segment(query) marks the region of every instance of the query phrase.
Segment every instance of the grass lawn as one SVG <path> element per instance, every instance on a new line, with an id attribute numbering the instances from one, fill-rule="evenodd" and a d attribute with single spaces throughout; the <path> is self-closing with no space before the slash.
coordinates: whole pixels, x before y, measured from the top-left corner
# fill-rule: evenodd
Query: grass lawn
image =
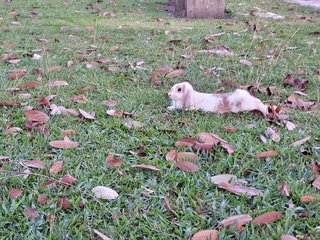
<path id="1" fill-rule="evenodd" d="M 296 89 L 282 83 L 287 74 L 309 80 L 304 96 L 297 96 L 305 100 L 320 100 L 320 11 L 280 1 L 227 0 L 226 6 L 230 18 L 223 20 L 190 20 L 173 18 L 160 8 L 162 0 L 104 0 L 99 3 L 92 0 L 58 0 L 54 1 L 14 0 L 9 4 L 0 3 L 0 56 L 6 53 L 14 55 L 22 61 L 16 64 L 0 61 L 0 101 L 13 101 L 21 103 L 22 107 L 0 107 L 0 156 L 9 157 L 0 161 L 0 226 L 0 239 L 96 239 L 93 228 L 113 239 L 189 239 L 200 230 L 216 229 L 222 220 L 234 215 L 248 214 L 253 218 L 270 211 L 282 211 L 282 218 L 269 224 L 255 225 L 250 221 L 241 232 L 232 227 L 219 230 L 219 239 L 280 239 L 281 234 L 290 234 L 299 239 L 320 239 L 320 191 L 312 185 L 315 175 L 307 165 L 320 160 L 320 107 L 308 109 L 282 108 L 296 126 L 291 132 L 281 123 L 272 123 L 253 113 L 225 114 L 179 111 L 169 112 L 166 108 L 169 103 L 165 95 L 173 84 L 187 80 L 198 90 L 207 92 L 230 91 L 238 87 L 256 83 L 255 94 L 267 104 L 284 105 L 287 99 Z M 173 161 L 166 160 L 165 154 L 175 146 L 175 142 L 182 137 L 194 137 L 201 132 L 213 132 L 234 146 L 234 154 L 229 154 L 216 145 L 211 152 L 198 152 L 190 148 L 177 150 L 197 153 L 199 170 L 191 173 L 179 170 Z M 239 196 L 219 188 L 210 181 L 210 177 L 219 174 L 232 174 L 246 181 L 246 185 L 264 191 L 262 196 L 249 197 L 244 195 Z M 40 105 L 37 100 L 49 95 L 57 95 L 50 102 L 60 106 L 95 113 L 95 121 L 70 115 L 50 115 L 50 110 Z M 46 113 L 50 118 L 47 124 L 49 134 L 44 134 L 34 128 L 27 132 L 25 112 L 31 106 Z M 160 85 L 156 86 L 149 81 L 152 73 L 165 65 L 172 69 L 183 68 L 186 74 L 171 78 L 159 77 Z M 57 149 L 50 146 L 49 141 L 62 140 L 61 131 L 66 129 L 76 130 L 69 138 L 79 143 L 76 149 Z M 119 197 L 113 200 L 95 199 L 91 190 L 97 186 L 107 186 L 118 192 Z M 253 6 L 285 16 L 284 20 L 279 21 L 248 15 Z M 215 48 L 221 43 L 236 55 L 228 57 L 196 53 L 200 49 Z M 26 177 L 17 173 L 27 170 L 20 162 L 34 159 L 45 161 L 44 169 L 28 168 L 33 173 Z M 58 180 L 67 173 L 78 180 L 70 186 L 60 185 L 41 187 L 47 180 Z M 280 141 L 261 141 L 260 137 L 268 127 L 273 127 L 280 135 Z M 117 169 L 108 167 L 104 161 L 109 153 L 120 156 L 123 162 Z M 276 150 L 279 154 L 277 158 L 256 159 L 254 155 L 271 150 Z M 116 109 L 134 113 L 134 116 L 108 116 L 106 110 Z M 18 69 L 25 69 L 25 76 L 8 81 L 8 73 Z M 63 167 L 55 176 L 48 171 L 56 161 L 63 161 Z M 277 188 L 282 181 L 288 184 L 290 197 L 283 195 Z M 156 171 L 131 167 L 135 164 L 149 164 L 161 169 Z M 125 120 L 136 120 L 142 124 L 142 128 L 124 126 Z M 47 83 L 60 80 L 66 81 L 69 86 L 47 87 Z M 176 212 L 176 218 L 167 210 L 163 200 L 169 194 L 169 205 Z M 296 148 L 291 143 L 309 136 L 310 140 Z M 119 104 L 111 108 L 102 103 L 108 99 L 116 100 Z M 317 198 L 313 203 L 300 201 L 305 194 Z M 218 33 L 225 33 L 207 43 L 203 37 Z M 13 134 L 3 134 L 11 127 L 18 127 L 22 130 Z M 23 190 L 16 199 L 8 192 L 13 189 Z M 85 95 L 79 103 L 72 101 L 70 97 L 81 94 Z M 20 84 L 34 81 L 37 85 L 34 89 Z M 223 128 L 238 127 L 236 133 L 227 133 Z M 252 63 L 252 68 L 238 62 L 244 58 Z M 59 71 L 47 71 L 51 66 L 62 66 Z M 61 204 L 61 198 L 69 199 L 71 206 Z M 94 87 L 94 91 L 80 92 L 83 87 Z M 129 151 L 146 153 L 146 157 L 139 157 Z M 109 58 L 108 63 L 98 63 L 93 60 Z M 31 59 L 35 52 L 42 57 L 39 61 Z M 224 68 L 217 73 L 207 72 L 212 68 Z M 40 193 L 49 201 L 44 203 L 39 202 Z M 34 74 L 34 68 L 39 68 L 44 74 Z M 268 86 L 273 90 L 271 95 L 265 91 Z M 74 65 L 67 67 L 67 61 L 73 61 Z M 12 91 L 16 86 L 20 86 L 20 91 Z M 181 58 L 185 53 L 191 58 Z M 135 64 L 143 60 L 143 65 Z"/>

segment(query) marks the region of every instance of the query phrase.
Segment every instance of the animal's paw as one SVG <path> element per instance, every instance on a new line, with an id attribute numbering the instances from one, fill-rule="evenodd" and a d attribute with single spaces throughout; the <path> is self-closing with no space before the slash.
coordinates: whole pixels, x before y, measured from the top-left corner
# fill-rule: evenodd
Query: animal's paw
<path id="1" fill-rule="evenodd" d="M 175 109 L 175 107 L 174 106 L 170 106 L 166 108 L 170 111 L 171 111 Z"/>

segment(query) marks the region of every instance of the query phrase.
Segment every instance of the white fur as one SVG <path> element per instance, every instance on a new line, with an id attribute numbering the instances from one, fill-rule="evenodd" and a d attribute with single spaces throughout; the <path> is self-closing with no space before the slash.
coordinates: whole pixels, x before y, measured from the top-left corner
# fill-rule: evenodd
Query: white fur
<path id="1" fill-rule="evenodd" d="M 183 82 L 174 85 L 168 93 L 168 95 L 171 100 L 171 106 L 168 107 L 169 110 L 177 109 L 198 110 L 202 110 L 208 112 L 233 112 L 235 113 L 243 111 L 248 111 L 257 110 L 261 112 L 265 115 L 267 115 L 267 106 L 262 103 L 259 99 L 252 96 L 245 90 L 238 89 L 233 92 L 229 93 L 221 94 L 216 94 L 202 93 L 194 90 L 192 86 L 187 82 Z"/>

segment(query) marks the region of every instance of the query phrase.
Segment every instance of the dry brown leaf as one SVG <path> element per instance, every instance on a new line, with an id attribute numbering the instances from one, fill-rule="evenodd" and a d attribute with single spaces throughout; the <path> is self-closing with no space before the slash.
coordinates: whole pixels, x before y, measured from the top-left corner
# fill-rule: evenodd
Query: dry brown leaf
<path id="1" fill-rule="evenodd" d="M 246 224 L 252 220 L 252 217 L 246 214 L 241 214 L 243 215 L 238 215 L 229 217 L 225 219 L 220 222 L 220 225 L 227 228 L 233 225 L 235 226 L 236 230 L 240 230 L 241 227 Z"/>
<path id="2" fill-rule="evenodd" d="M 157 171 L 161 170 L 156 167 L 152 165 L 141 164 L 139 165 L 133 165 L 130 167 L 137 168 L 145 169 L 149 170 Z"/>
<path id="3" fill-rule="evenodd" d="M 78 180 L 69 174 L 64 175 L 60 180 L 60 183 L 67 185 L 69 185 L 77 181 Z"/>
<path id="4" fill-rule="evenodd" d="M 7 78 L 9 79 L 7 80 L 14 80 L 22 77 L 26 75 L 26 74 L 25 70 L 18 70 L 13 72 L 12 72 L 8 74 Z"/>
<path id="5" fill-rule="evenodd" d="M 218 187 L 224 189 L 237 195 L 239 195 L 243 194 L 249 196 L 254 196 L 263 195 L 263 192 L 260 190 L 254 188 L 248 187 L 243 186 L 238 184 L 231 184 L 224 182 L 220 182 L 222 183 L 218 184 Z"/>
<path id="6" fill-rule="evenodd" d="M 177 156 L 177 152 L 176 149 L 171 149 L 166 155 L 166 157 L 165 155 L 166 160 L 176 161 Z"/>
<path id="7" fill-rule="evenodd" d="M 0 107 L 19 107 L 22 106 L 18 103 L 13 101 L 0 101 Z"/>
<path id="8" fill-rule="evenodd" d="M 58 161 L 54 163 L 49 170 L 49 171 L 51 175 L 55 175 L 62 170 L 63 166 L 63 161 Z"/>
<path id="9" fill-rule="evenodd" d="M 72 141 L 66 136 L 65 135 L 64 140 L 60 140 L 54 141 L 49 142 L 49 145 L 55 148 L 64 149 L 70 149 L 75 148 L 79 146 L 79 143 L 77 142 Z"/>
<path id="10" fill-rule="evenodd" d="M 74 61 L 70 60 L 71 61 L 67 61 L 67 67 L 69 68 L 75 64 Z"/>
<path id="11" fill-rule="evenodd" d="M 194 163 L 197 159 L 198 156 L 194 153 L 190 152 L 179 152 L 177 153 L 176 154 L 176 161 L 190 161 Z"/>
<path id="12" fill-rule="evenodd" d="M 29 111 L 25 111 L 24 114 L 26 117 L 28 121 L 32 122 L 43 123 L 47 123 L 49 120 L 50 119 L 48 115 L 47 116 L 44 112 L 37 110 L 27 110 Z"/>
<path id="13" fill-rule="evenodd" d="M 161 83 L 158 78 L 160 77 L 158 76 L 164 75 L 168 73 L 170 68 L 168 68 L 170 67 L 166 65 L 158 69 L 153 72 L 152 73 L 150 76 L 150 81 L 152 85 L 159 86 Z"/>
<path id="14" fill-rule="evenodd" d="M 185 137 L 180 139 L 175 143 L 176 148 L 177 147 L 191 147 L 195 146 L 196 140 L 192 138 L 188 137 Z"/>
<path id="15" fill-rule="evenodd" d="M 45 162 L 40 160 L 31 160 L 27 161 L 21 162 L 23 166 L 24 164 L 25 166 L 34 168 L 39 169 L 44 169 L 45 167 Z"/>
<path id="16" fill-rule="evenodd" d="M 287 85 L 294 87 L 301 90 L 305 90 L 309 82 L 308 80 L 299 78 L 294 78 L 292 75 L 288 74 L 283 80 L 284 84 Z"/>
<path id="17" fill-rule="evenodd" d="M 39 214 L 38 211 L 38 210 L 31 208 L 25 208 L 24 211 L 28 218 L 28 219 L 32 220 L 30 219 L 34 219 L 37 218 Z"/>
<path id="18" fill-rule="evenodd" d="M 88 86 L 83 88 L 82 89 L 81 87 L 80 92 L 87 92 L 91 91 L 95 91 L 98 89 L 96 87 L 92 87 Z"/>
<path id="19" fill-rule="evenodd" d="M 210 149 L 211 151 L 212 145 L 220 144 L 218 145 L 220 145 L 230 154 L 234 152 L 234 150 L 232 146 L 226 141 L 222 139 L 217 135 L 213 133 L 204 132 L 197 134 L 197 139 L 201 142 L 199 143 L 204 143 L 208 145 L 206 147 Z M 199 149 L 199 146 L 202 144 L 197 144 L 197 142 L 195 148 Z M 211 144 L 211 148 L 210 146 Z M 203 145 L 202 147 L 204 147 Z"/>
<path id="20" fill-rule="evenodd" d="M 320 189 L 320 175 L 313 181 L 312 185 L 318 189 L 319 191 Z"/>
<path id="21" fill-rule="evenodd" d="M 49 107 L 50 105 L 50 100 L 51 100 L 56 96 L 54 95 L 51 95 L 44 97 L 38 100 L 38 104 Z"/>
<path id="22" fill-rule="evenodd" d="M 26 88 L 35 88 L 37 87 L 37 83 L 32 81 L 28 82 L 25 82 L 18 85 L 17 88 L 23 89 Z"/>
<path id="23" fill-rule="evenodd" d="M 94 120 L 95 118 L 93 115 L 87 112 L 82 109 L 79 109 L 79 111 L 83 117 L 87 119 Z"/>
<path id="24" fill-rule="evenodd" d="M 61 66 L 52 66 L 47 68 L 47 72 L 51 73 L 50 72 L 60 71 L 61 70 Z"/>
<path id="25" fill-rule="evenodd" d="M 133 127 L 138 128 L 142 128 L 142 126 L 141 122 L 133 120 L 126 120 L 124 123 L 125 126 L 130 129 Z"/>
<path id="26" fill-rule="evenodd" d="M 108 110 L 106 113 L 110 116 L 114 116 L 119 117 L 123 116 L 123 111 L 121 110 L 115 110 L 111 109 L 113 110 Z"/>
<path id="27" fill-rule="evenodd" d="M 21 196 L 23 192 L 23 191 L 19 189 L 12 188 L 8 190 L 10 191 L 8 192 L 11 199 L 15 199 Z"/>
<path id="28" fill-rule="evenodd" d="M 273 212 L 268 212 L 261 215 L 260 215 L 252 220 L 252 223 L 255 224 L 266 224 L 274 222 L 282 218 L 283 213 L 276 211 L 271 211 Z"/>
<path id="29" fill-rule="evenodd" d="M 112 154 L 108 154 L 108 156 L 107 156 L 105 161 L 107 166 L 111 167 L 112 168 L 116 168 L 121 165 L 122 161 L 123 160 L 119 157 L 121 156 L 117 156 L 113 157 Z"/>
<path id="30" fill-rule="evenodd" d="M 218 240 L 219 238 L 219 232 L 216 230 L 202 230 L 193 235 L 194 236 L 190 239 L 193 240 Z"/>
<path id="31" fill-rule="evenodd" d="M 305 195 L 301 197 L 300 200 L 302 202 L 308 202 L 306 203 L 310 202 L 314 202 L 318 199 L 316 197 L 308 195 Z"/>
<path id="32" fill-rule="evenodd" d="M 113 107 L 117 105 L 119 103 L 117 101 L 109 99 L 110 100 L 107 100 L 103 101 L 103 104 L 109 107 Z"/>
<path id="33" fill-rule="evenodd" d="M 48 180 L 48 181 L 42 183 L 39 187 L 40 189 L 43 188 L 51 188 L 55 186 L 56 186 L 56 181 L 52 180 Z"/>
<path id="34" fill-rule="evenodd" d="M 268 127 L 265 132 L 264 134 L 266 137 L 270 137 L 271 135 L 271 139 L 275 142 L 279 142 L 280 140 L 280 134 L 273 129 L 269 127 Z"/>
<path id="35" fill-rule="evenodd" d="M 12 127 L 8 129 L 7 129 L 3 132 L 5 135 L 12 134 L 22 131 L 22 129 L 18 127 Z"/>
<path id="36" fill-rule="evenodd" d="M 45 85 L 45 86 L 50 87 L 64 86 L 68 86 L 69 85 L 66 81 L 58 80 L 60 81 L 55 81 L 49 82 L 46 84 Z"/>
<path id="37" fill-rule="evenodd" d="M 46 198 L 45 195 L 41 194 L 39 194 L 37 200 L 40 205 L 45 205 L 50 204 L 51 201 Z"/>
<path id="38" fill-rule="evenodd" d="M 281 235 L 280 240 L 297 240 L 297 238 L 291 235 Z"/>
<path id="39" fill-rule="evenodd" d="M 168 78 L 172 78 L 186 74 L 185 73 L 185 71 L 181 69 L 176 69 L 178 70 L 174 70 L 171 72 L 166 74 L 165 77 Z"/>
<path id="40" fill-rule="evenodd" d="M 171 207 L 169 201 L 169 195 L 168 193 L 164 199 L 164 201 L 165 207 L 170 214 L 175 218 L 177 218 L 177 214 L 175 212 Z"/>
<path id="41" fill-rule="evenodd" d="M 176 166 L 181 170 L 187 172 L 195 172 L 199 170 L 199 168 L 195 163 L 188 161 L 176 161 Z"/>
<path id="42" fill-rule="evenodd" d="M 72 135 L 76 134 L 76 131 L 71 129 L 66 129 L 68 130 L 63 130 L 62 129 L 61 134 L 63 137 L 68 135 Z"/>
<path id="43" fill-rule="evenodd" d="M 80 95 L 75 95 L 70 97 L 70 100 L 77 103 L 86 103 L 88 102 L 88 98 L 84 95 L 82 94 L 78 94 Z"/>
<path id="44" fill-rule="evenodd" d="M 234 127 L 230 127 L 228 128 L 224 128 L 223 130 L 228 133 L 234 133 L 238 131 L 238 128 Z"/>
<path id="45" fill-rule="evenodd" d="M 76 117 L 79 116 L 79 112 L 77 110 L 73 109 L 66 109 L 66 112 Z"/>
<path id="46" fill-rule="evenodd" d="M 217 185 L 223 182 L 229 183 L 233 183 L 236 182 L 237 178 L 235 175 L 227 174 L 222 174 L 220 175 L 212 176 L 210 179 L 212 183 L 216 184 Z"/>
<path id="47" fill-rule="evenodd" d="M 247 66 L 251 67 L 252 65 L 253 64 L 249 61 L 245 59 L 242 59 L 238 62 L 240 63 Z"/>
<path id="48" fill-rule="evenodd" d="M 289 107 L 296 108 L 310 109 L 315 106 L 316 106 L 316 101 L 305 101 L 301 99 L 299 99 L 294 93 L 287 98 L 286 102 L 287 104 L 285 105 Z"/>
<path id="49" fill-rule="evenodd" d="M 310 136 L 309 136 L 307 137 L 306 137 L 291 144 L 290 146 L 295 147 L 297 147 L 305 143 L 310 140 Z"/>
<path id="50" fill-rule="evenodd" d="M 320 174 L 320 166 L 315 162 L 311 162 L 313 163 L 308 164 L 308 166 L 312 172 L 315 177 L 319 176 Z"/>
<path id="51" fill-rule="evenodd" d="M 275 157 L 276 157 L 280 154 L 276 151 L 267 151 L 263 152 L 259 154 L 258 154 L 254 157 L 259 159 L 262 158 Z"/>
<path id="52" fill-rule="evenodd" d="M 102 240 L 110 240 L 112 239 L 108 237 L 99 231 L 95 229 L 93 229 L 94 233 L 98 235 Z"/>
<path id="53" fill-rule="evenodd" d="M 115 46 L 111 46 L 109 49 L 109 51 L 116 51 L 120 49 L 120 46 L 118 45 L 113 45 Z"/>
<path id="54" fill-rule="evenodd" d="M 222 45 L 218 45 L 216 49 L 204 50 L 199 50 L 198 53 L 214 54 L 215 55 L 226 57 L 231 57 L 235 55 L 234 53 L 229 51 L 226 47 Z"/>
<path id="55" fill-rule="evenodd" d="M 288 185 L 286 182 L 280 182 L 278 186 L 278 190 L 284 195 L 288 197 L 290 197 L 290 193 Z"/>
<path id="56" fill-rule="evenodd" d="M 63 209 L 65 210 L 69 209 L 73 208 L 72 207 L 71 203 L 69 199 L 65 197 L 59 197 L 57 200 L 57 205 Z"/>

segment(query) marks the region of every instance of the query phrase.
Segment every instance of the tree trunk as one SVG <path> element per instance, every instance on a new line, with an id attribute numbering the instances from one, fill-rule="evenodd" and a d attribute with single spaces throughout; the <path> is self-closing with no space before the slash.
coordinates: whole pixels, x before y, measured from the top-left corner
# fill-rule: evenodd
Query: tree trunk
<path id="1" fill-rule="evenodd" d="M 224 12 L 225 4 L 224 0 L 185 0 L 186 17 L 191 18 L 223 18 L 224 16 Z M 178 3 L 177 2 L 181 2 L 183 1 L 176 0 L 176 5 Z"/>

